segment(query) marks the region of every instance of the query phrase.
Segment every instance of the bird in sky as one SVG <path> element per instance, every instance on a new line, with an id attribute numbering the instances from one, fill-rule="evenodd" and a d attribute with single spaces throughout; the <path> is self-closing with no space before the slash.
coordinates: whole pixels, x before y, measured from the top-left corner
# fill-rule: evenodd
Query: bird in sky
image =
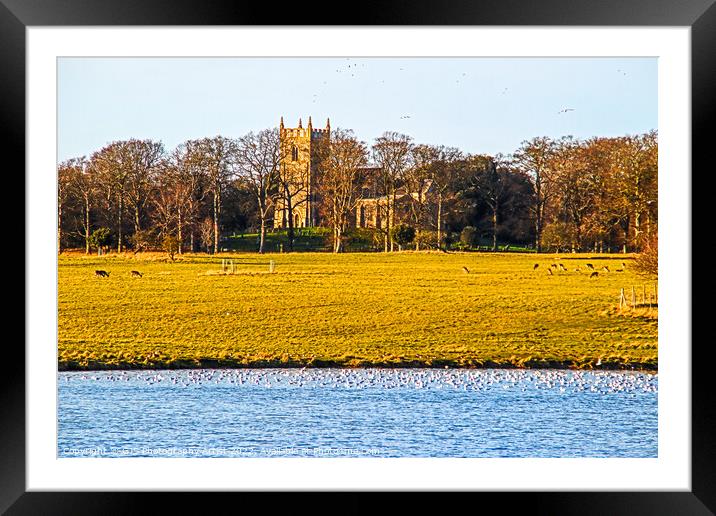
<path id="1" fill-rule="evenodd" d="M 560 114 L 565 113 L 571 111 L 575 111 L 575 109 L 571 108 L 566 108 L 561 110 L 557 113 Z"/>
<path id="2" fill-rule="evenodd" d="M 410 115 L 405 115 L 400 117 L 401 119 L 405 119 L 410 118 Z"/>

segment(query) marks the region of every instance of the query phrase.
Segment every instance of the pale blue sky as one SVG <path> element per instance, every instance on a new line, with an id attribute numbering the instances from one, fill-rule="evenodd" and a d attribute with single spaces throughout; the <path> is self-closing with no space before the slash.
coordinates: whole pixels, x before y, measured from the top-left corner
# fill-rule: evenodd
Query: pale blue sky
<path id="1" fill-rule="evenodd" d="M 305 125 L 310 114 L 320 128 L 330 116 L 332 127 L 352 128 L 359 138 L 369 144 L 388 129 L 413 136 L 415 142 L 454 146 L 471 153 L 508 154 L 531 137 L 572 135 L 578 138 L 635 134 L 657 128 L 657 58 L 58 58 L 58 160 L 90 154 L 112 141 L 133 138 L 161 140 L 168 150 L 188 139 L 219 135 L 235 138 L 251 131 L 277 126 L 282 114 L 287 127 L 295 127 L 301 116 Z"/>

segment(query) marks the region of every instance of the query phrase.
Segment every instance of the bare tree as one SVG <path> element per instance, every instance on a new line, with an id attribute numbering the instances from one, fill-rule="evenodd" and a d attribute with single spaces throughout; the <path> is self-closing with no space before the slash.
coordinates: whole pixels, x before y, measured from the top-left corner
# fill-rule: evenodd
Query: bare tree
<path id="1" fill-rule="evenodd" d="M 413 206 L 416 212 L 413 217 L 420 217 L 422 212 L 428 212 L 434 208 L 434 226 L 437 231 L 437 246 L 441 246 L 445 209 L 445 204 L 451 200 L 457 191 L 457 181 L 463 169 L 457 165 L 462 156 L 461 152 L 455 148 L 442 146 L 418 145 L 413 148 L 412 157 L 413 165 L 404 176 L 409 184 L 411 191 L 430 180 L 432 190 L 435 194 L 434 200 L 422 195 L 419 199 L 413 199 Z"/>
<path id="2" fill-rule="evenodd" d="M 631 240 L 633 249 L 639 249 L 643 246 L 644 218 L 655 206 L 657 200 L 658 148 L 657 133 L 653 131 L 642 135 L 619 138 L 620 145 L 615 149 L 614 160 L 615 181 L 621 198 L 622 210 L 626 215 L 625 231 L 628 235 L 630 227 L 633 227 L 633 236 Z"/>
<path id="3" fill-rule="evenodd" d="M 80 166 L 72 176 L 71 186 L 70 184 L 72 194 L 82 205 L 81 211 L 82 215 L 80 223 L 80 234 L 84 240 L 86 254 L 90 254 L 90 236 L 92 232 L 92 227 L 90 214 L 92 209 L 97 188 L 97 180 L 96 173 L 90 163 L 82 157 L 79 161 Z"/>
<path id="4" fill-rule="evenodd" d="M 117 239 L 117 251 L 121 253 L 124 245 L 123 227 L 126 198 L 127 177 L 129 173 L 129 165 L 124 147 L 123 142 L 113 142 L 91 155 L 91 166 L 97 173 L 98 181 L 102 189 L 106 212 L 114 211 L 114 216 L 107 212 L 107 219 L 112 219 L 115 226 Z"/>
<path id="5" fill-rule="evenodd" d="M 212 195 L 213 241 L 213 252 L 217 253 L 219 249 L 220 231 L 220 223 L 222 204 L 222 194 L 226 184 L 233 176 L 236 159 L 236 141 L 220 136 L 189 141 L 185 143 L 197 165 L 203 169 L 206 175 L 208 192 Z"/>
<path id="6" fill-rule="evenodd" d="M 268 129 L 255 133 L 251 132 L 238 140 L 237 149 L 237 168 L 240 180 L 256 196 L 260 221 L 260 228 L 259 253 L 264 253 L 266 228 L 267 221 L 272 202 L 272 195 L 277 188 L 280 181 L 280 166 L 282 159 L 282 149 L 279 131 L 275 129 Z"/>
<path id="7" fill-rule="evenodd" d="M 475 197 L 488 206 L 491 214 L 492 236 L 492 250 L 497 251 L 498 222 L 502 206 L 507 200 L 509 182 L 506 173 L 503 157 L 499 155 L 494 158 L 487 156 L 471 156 L 467 160 L 471 169 L 470 178 L 470 186 L 476 193 Z"/>
<path id="8" fill-rule="evenodd" d="M 361 182 L 361 168 L 367 164 L 367 149 L 364 143 L 357 140 L 351 131 L 338 128 L 332 131 L 329 151 L 323 163 L 323 172 L 319 186 L 319 191 L 329 222 L 333 229 L 333 251 L 337 253 L 342 250 L 342 237 L 347 228 L 350 215 L 356 207 L 359 200 L 359 186 Z"/>
<path id="9" fill-rule="evenodd" d="M 394 251 L 394 241 L 392 237 L 391 230 L 395 225 L 397 190 L 404 174 L 411 164 L 411 158 L 412 138 L 406 135 L 395 132 L 386 132 L 381 136 L 377 138 L 372 148 L 374 160 L 380 168 L 380 186 L 385 199 L 384 211 L 386 224 L 384 246 L 385 251 Z M 377 208 L 381 209 L 380 203 Z"/>
<path id="10" fill-rule="evenodd" d="M 547 137 L 538 137 L 528 141 L 523 141 L 521 146 L 513 155 L 513 164 L 530 177 L 533 189 L 533 203 L 531 207 L 535 231 L 535 243 L 537 252 L 542 251 L 541 239 L 545 221 L 545 211 L 548 203 L 554 194 L 553 171 L 551 167 L 556 146 L 555 142 Z"/>
<path id="11" fill-rule="evenodd" d="M 133 218 L 135 234 L 142 231 L 142 222 L 146 205 L 150 198 L 156 174 L 162 162 L 164 151 L 162 143 L 149 140 L 139 140 L 133 139 L 123 143 L 128 168 L 127 175 L 127 199 L 134 216 Z"/>
<path id="12" fill-rule="evenodd" d="M 187 141 L 177 147 L 171 154 L 171 161 L 176 173 L 176 180 L 181 183 L 180 192 L 184 194 L 184 201 L 183 206 L 176 205 L 179 211 L 177 215 L 178 221 L 178 235 L 180 242 L 178 253 L 182 253 L 184 227 L 188 230 L 189 242 L 189 248 L 192 253 L 196 250 L 196 236 L 200 207 L 208 192 L 206 187 L 207 181 L 207 175 L 202 165 L 203 159 L 199 147 L 192 141 Z"/>
<path id="13" fill-rule="evenodd" d="M 63 216 L 66 205 L 71 196 L 71 191 L 73 179 L 82 166 L 81 159 L 71 159 L 62 163 L 58 166 L 57 173 L 58 196 L 57 229 L 57 245 L 58 253 L 61 254 L 63 250 Z"/>

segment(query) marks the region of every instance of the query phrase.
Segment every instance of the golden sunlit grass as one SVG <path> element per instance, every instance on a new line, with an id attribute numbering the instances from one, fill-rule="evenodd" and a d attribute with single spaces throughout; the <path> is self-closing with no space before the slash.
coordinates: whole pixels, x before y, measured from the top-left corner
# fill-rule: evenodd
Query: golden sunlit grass
<path id="1" fill-rule="evenodd" d="M 624 255 L 556 255 L 469 253 L 406 253 L 334 254 L 327 253 L 198 255 L 182 256 L 170 263 L 161 255 L 91 256 L 64 254 L 59 257 L 58 313 L 58 358 L 60 368 L 338 365 L 345 366 L 432 366 L 595 367 L 657 368 L 657 317 L 618 316 L 619 289 L 641 284 Z M 602 272 L 590 279 L 584 263 L 592 263 L 597 270 L 624 262 L 624 272 Z M 222 258 L 233 259 L 234 274 L 222 274 Z M 561 263 L 569 270 L 546 273 L 551 263 Z M 109 278 L 94 277 L 97 268 L 111 272 Z M 269 260 L 275 260 L 275 273 L 269 273 Z M 142 271 L 143 277 L 131 277 L 130 270 Z"/>

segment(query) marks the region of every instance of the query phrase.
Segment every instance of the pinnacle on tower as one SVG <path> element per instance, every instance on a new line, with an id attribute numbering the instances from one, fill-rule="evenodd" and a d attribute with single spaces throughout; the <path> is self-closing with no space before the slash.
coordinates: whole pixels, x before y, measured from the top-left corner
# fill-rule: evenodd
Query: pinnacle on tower
<path id="1" fill-rule="evenodd" d="M 330 130 L 330 119 L 328 118 L 327 117 L 326 128 L 329 132 Z"/>
<path id="2" fill-rule="evenodd" d="M 312 129 L 312 123 L 311 116 L 309 116 L 308 125 L 309 130 Z"/>
<path id="3" fill-rule="evenodd" d="M 284 128 L 284 123 L 283 118 L 281 115 L 280 122 L 280 129 L 283 130 Z"/>
<path id="4" fill-rule="evenodd" d="M 302 122 L 300 117 L 299 119 L 298 128 L 302 128 Z"/>

